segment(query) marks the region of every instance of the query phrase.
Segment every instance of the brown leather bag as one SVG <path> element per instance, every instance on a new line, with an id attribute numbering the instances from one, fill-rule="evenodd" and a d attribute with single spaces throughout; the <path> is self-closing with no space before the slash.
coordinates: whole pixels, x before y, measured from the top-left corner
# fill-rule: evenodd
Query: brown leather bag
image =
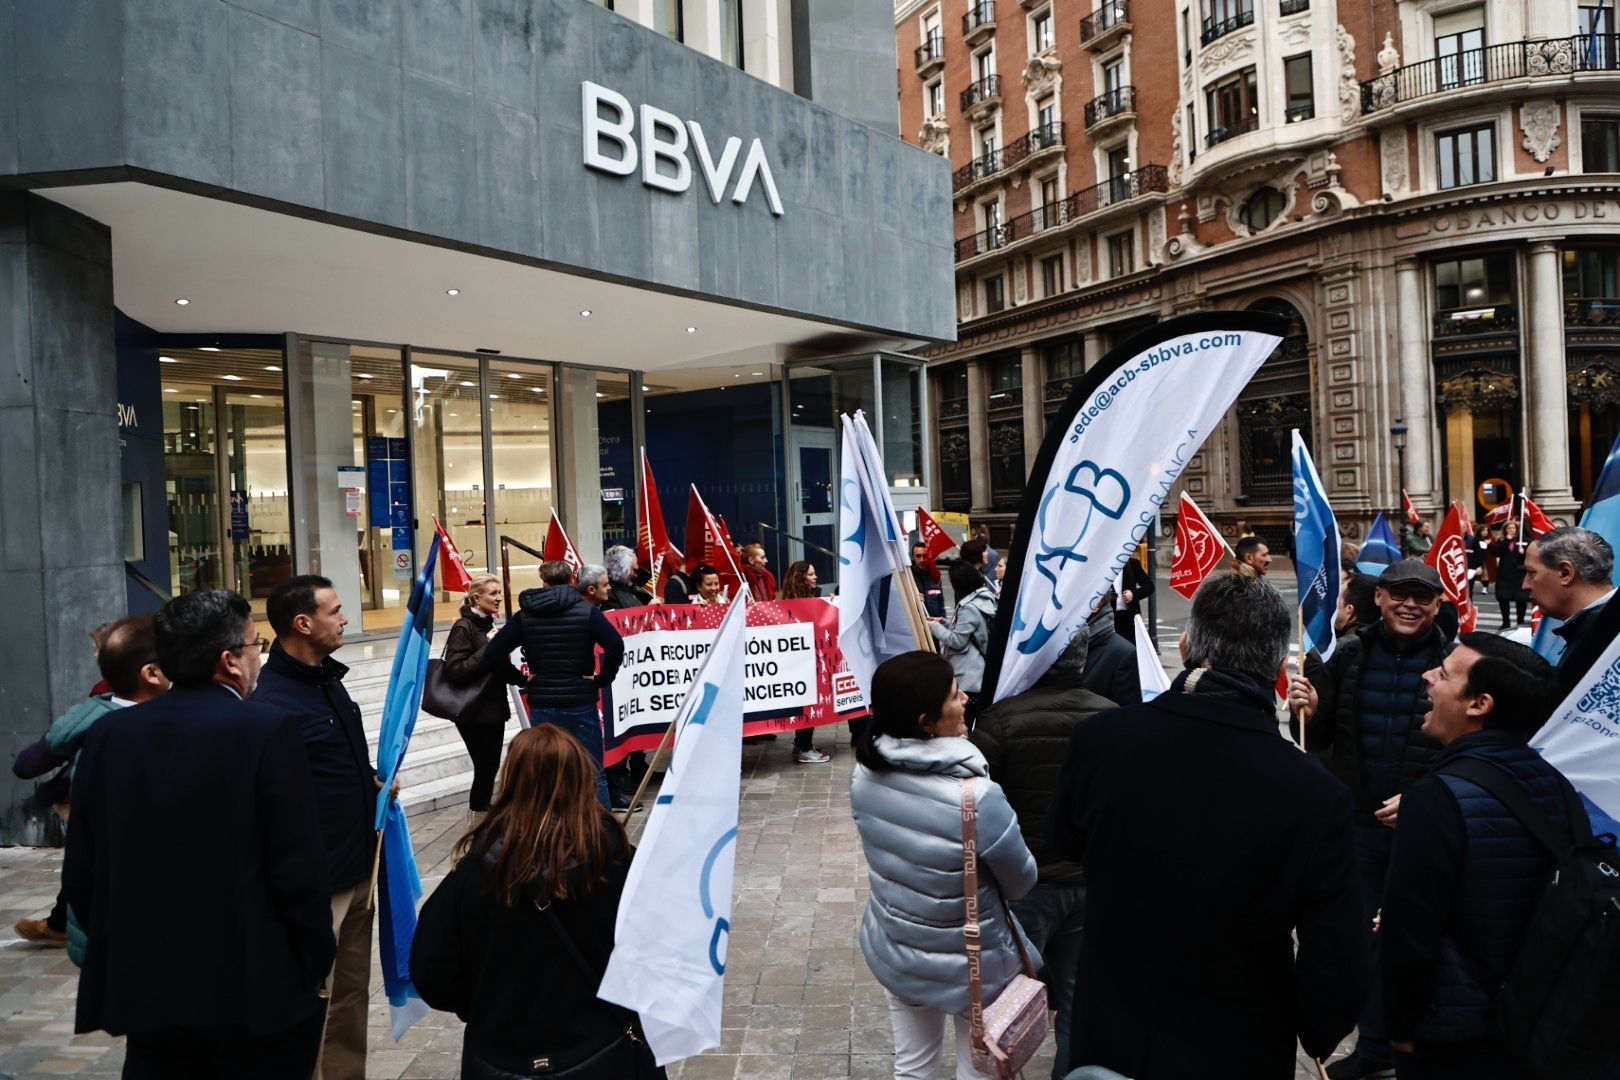
<path id="1" fill-rule="evenodd" d="M 1046 986 L 1038 979 L 1005 896 L 1001 897 L 1008 928 L 1018 950 L 1024 971 L 1016 976 L 987 1008 L 982 1005 L 981 954 L 978 901 L 976 814 L 973 791 L 974 777 L 963 779 L 961 803 L 964 861 L 965 932 L 969 977 L 972 1062 L 975 1069 L 999 1080 L 1012 1080 L 1039 1049 L 1051 1029 Z"/>

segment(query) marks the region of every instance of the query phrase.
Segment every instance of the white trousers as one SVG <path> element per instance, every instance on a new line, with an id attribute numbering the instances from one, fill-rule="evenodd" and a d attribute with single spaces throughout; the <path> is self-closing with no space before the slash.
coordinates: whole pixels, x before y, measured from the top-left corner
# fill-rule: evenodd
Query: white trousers
<path id="1" fill-rule="evenodd" d="M 895 1045 L 895 1080 L 934 1080 L 938 1077 L 948 1014 L 934 1008 L 906 1004 L 885 990 L 889 1007 Z M 973 1068 L 971 1057 L 971 1027 L 967 1016 L 948 1017 L 954 1021 L 957 1065 L 955 1075 L 958 1080 L 988 1080 L 987 1076 Z"/>

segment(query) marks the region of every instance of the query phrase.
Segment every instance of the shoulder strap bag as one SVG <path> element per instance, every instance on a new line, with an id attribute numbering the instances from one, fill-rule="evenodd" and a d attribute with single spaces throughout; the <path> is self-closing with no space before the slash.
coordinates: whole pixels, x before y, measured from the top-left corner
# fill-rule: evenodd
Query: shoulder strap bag
<path id="1" fill-rule="evenodd" d="M 442 658 L 429 659 L 424 683 L 421 708 L 431 716 L 459 722 L 472 711 L 487 689 L 495 673 L 487 672 L 481 677 L 464 684 L 456 684 L 449 678 Z M 444 652 L 448 649 L 459 627 L 453 627 L 446 639 Z"/>
<path id="2" fill-rule="evenodd" d="M 1048 1034 L 1050 1023 L 1046 987 L 1036 976 L 1014 918 L 1003 895 L 1001 900 L 1008 928 L 1019 953 L 1023 971 L 1015 976 L 987 1008 L 982 1004 L 981 953 L 978 901 L 976 814 L 973 790 L 974 777 L 963 779 L 961 801 L 964 863 L 965 933 L 969 980 L 972 1063 L 975 1069 L 999 1080 L 1012 1080 L 1039 1049 Z"/>

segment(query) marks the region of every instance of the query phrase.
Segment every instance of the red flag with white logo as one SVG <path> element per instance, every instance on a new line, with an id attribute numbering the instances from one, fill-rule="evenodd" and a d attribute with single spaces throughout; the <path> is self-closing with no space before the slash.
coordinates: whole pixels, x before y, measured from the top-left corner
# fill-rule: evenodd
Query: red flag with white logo
<path id="1" fill-rule="evenodd" d="M 655 482 L 644 448 L 642 454 L 642 470 L 637 529 L 637 553 L 642 567 L 655 576 L 655 595 L 662 595 L 664 585 L 670 575 L 684 560 L 684 555 L 671 544 L 668 534 Z"/>
<path id="2" fill-rule="evenodd" d="M 1190 599 L 1210 573 L 1219 565 L 1228 549 L 1221 534 L 1186 493 L 1181 493 L 1176 527 L 1174 552 L 1170 577 L 1170 587 Z"/>
<path id="3" fill-rule="evenodd" d="M 686 545 L 685 568 L 689 574 L 700 565 L 709 565 L 719 572 L 722 589 L 730 596 L 736 596 L 744 579 L 735 549 L 729 543 L 722 525 L 708 509 L 694 485 L 690 489 L 685 541 Z"/>
<path id="4" fill-rule="evenodd" d="M 1415 527 L 1421 520 L 1421 518 L 1407 493 L 1403 489 L 1401 493 L 1402 504 L 1402 508 L 1408 523 Z"/>
<path id="5" fill-rule="evenodd" d="M 950 536 L 946 531 L 925 509 L 918 508 L 918 523 L 920 537 L 927 550 L 928 567 L 932 581 L 939 581 L 940 575 L 936 562 L 939 556 L 957 547 L 959 542 Z"/>
<path id="6" fill-rule="evenodd" d="M 565 561 L 572 569 L 576 578 L 583 564 L 575 548 L 565 531 L 553 508 L 543 548 L 543 556 L 546 561 Z"/>
<path id="7" fill-rule="evenodd" d="M 441 538 L 440 555 L 438 562 L 442 586 L 446 591 L 465 593 L 471 587 L 471 579 L 459 552 L 446 529 L 436 516 L 432 516 L 435 528 Z"/>
<path id="8" fill-rule="evenodd" d="M 1467 539 L 1472 530 L 1467 514 L 1460 502 L 1453 501 L 1438 535 L 1423 561 L 1438 570 L 1445 592 L 1445 598 L 1450 600 L 1458 607 L 1460 632 L 1474 631 L 1477 619 L 1477 610 L 1472 601 L 1468 575 Z"/>
<path id="9" fill-rule="evenodd" d="M 1519 520 L 1521 539 L 1528 541 L 1556 527 L 1554 522 L 1527 495 L 1520 495 L 1491 509 L 1484 518 L 1485 523 L 1500 527 L 1510 520 Z"/>

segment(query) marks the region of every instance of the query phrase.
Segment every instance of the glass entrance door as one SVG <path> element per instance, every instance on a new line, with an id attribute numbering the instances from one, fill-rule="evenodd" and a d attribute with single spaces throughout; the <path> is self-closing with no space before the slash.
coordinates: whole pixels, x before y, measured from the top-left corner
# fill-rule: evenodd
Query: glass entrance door
<path id="1" fill-rule="evenodd" d="M 199 589 L 229 589 L 243 595 L 261 618 L 268 593 L 293 573 L 289 525 L 285 411 L 281 352 L 273 349 L 166 349 L 159 354 L 163 398 L 165 481 L 169 513 L 170 582 L 175 595 Z"/>

